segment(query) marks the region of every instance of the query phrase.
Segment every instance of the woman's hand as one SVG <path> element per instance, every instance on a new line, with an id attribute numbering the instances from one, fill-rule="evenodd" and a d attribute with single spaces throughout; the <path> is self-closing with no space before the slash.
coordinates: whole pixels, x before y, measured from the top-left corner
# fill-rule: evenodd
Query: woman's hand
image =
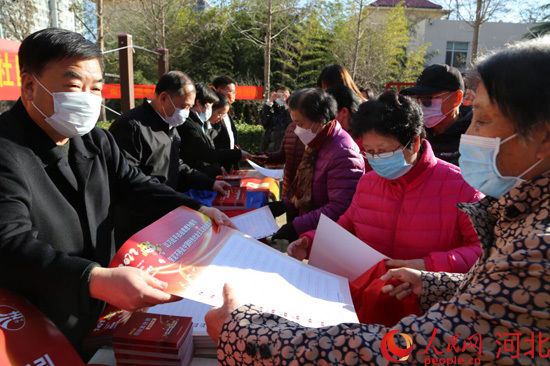
<path id="1" fill-rule="evenodd" d="M 310 245 L 310 241 L 307 237 L 303 237 L 289 244 L 287 248 L 287 254 L 292 257 L 298 260 L 304 260 L 307 256 L 308 250 Z"/>
<path id="2" fill-rule="evenodd" d="M 424 259 L 414 259 L 412 260 L 389 260 L 385 262 L 385 266 L 392 268 L 398 268 L 405 267 L 420 270 L 426 270 L 426 265 Z"/>
<path id="3" fill-rule="evenodd" d="M 223 296 L 224 302 L 221 307 L 214 308 L 209 311 L 205 316 L 205 321 L 207 328 L 207 333 L 212 339 L 217 344 L 224 323 L 229 320 L 232 312 L 240 306 L 237 301 L 235 297 L 234 293 L 231 287 L 226 283 L 223 289 Z"/>
<path id="4" fill-rule="evenodd" d="M 387 271 L 387 273 L 380 277 L 381 280 L 386 281 L 393 279 L 403 282 L 403 284 L 396 286 L 396 287 L 390 284 L 386 285 L 381 289 L 382 293 L 387 293 L 391 296 L 395 296 L 399 300 L 401 300 L 412 293 L 414 293 L 419 296 L 422 294 L 422 282 L 421 271 L 415 269 L 405 268 L 399 268 L 397 269 L 391 269 Z"/>

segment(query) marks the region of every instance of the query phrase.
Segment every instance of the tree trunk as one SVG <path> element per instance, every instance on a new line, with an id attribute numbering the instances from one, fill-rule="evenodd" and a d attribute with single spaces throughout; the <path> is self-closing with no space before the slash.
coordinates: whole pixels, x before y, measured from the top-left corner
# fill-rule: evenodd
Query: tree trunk
<path id="1" fill-rule="evenodd" d="M 266 101 L 269 97 L 270 88 L 270 84 L 271 52 L 271 42 L 272 20 L 272 0 L 268 0 L 268 7 L 266 31 L 265 41 L 264 58 L 264 97 Z"/>
<path id="2" fill-rule="evenodd" d="M 166 48 L 166 17 L 165 4 L 164 0 L 161 0 L 160 6 L 161 26 L 161 46 L 162 48 Z"/>
<path id="3" fill-rule="evenodd" d="M 363 0 L 360 0 L 359 11 L 357 23 L 356 37 L 355 42 L 355 47 L 352 60 L 352 79 L 355 79 L 357 63 L 358 51 L 360 40 L 360 34 L 362 19 L 363 4 Z"/>
<path id="4" fill-rule="evenodd" d="M 103 13 L 103 0 L 97 0 L 97 9 L 96 13 L 97 27 L 97 44 L 99 48 L 102 53 L 104 52 L 104 36 Z M 100 118 L 103 122 L 107 120 L 106 114 L 106 110 L 104 106 L 105 104 L 105 99 L 103 99 L 102 104 Z"/>
<path id="5" fill-rule="evenodd" d="M 472 46 L 471 59 L 471 63 L 473 64 L 477 58 L 478 44 L 479 37 L 479 33 L 482 22 L 481 16 L 482 4 L 482 0 L 477 0 L 476 9 L 476 17 L 474 22 L 473 33 Z"/>

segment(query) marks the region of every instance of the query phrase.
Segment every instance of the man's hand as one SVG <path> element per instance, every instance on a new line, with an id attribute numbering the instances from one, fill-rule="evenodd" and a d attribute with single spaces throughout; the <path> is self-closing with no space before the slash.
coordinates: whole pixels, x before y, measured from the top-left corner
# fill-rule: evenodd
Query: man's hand
<path id="1" fill-rule="evenodd" d="M 205 316 L 205 321 L 207 328 L 207 332 L 214 342 L 217 344 L 224 323 L 229 320 L 232 312 L 240 306 L 235 298 L 234 292 L 230 286 L 226 283 L 224 286 L 223 291 L 224 304 L 220 307 L 214 308 L 209 311 Z"/>
<path id="2" fill-rule="evenodd" d="M 235 225 L 233 223 L 226 214 L 225 214 L 221 211 L 217 209 L 212 207 L 203 206 L 199 209 L 199 213 L 200 212 L 207 216 L 216 224 L 222 226 L 220 225 L 225 225 L 230 227 L 236 229 Z"/>
<path id="3" fill-rule="evenodd" d="M 279 93 L 275 92 L 272 92 L 269 99 L 270 103 L 274 103 L 277 98 L 279 97 Z"/>
<path id="4" fill-rule="evenodd" d="M 398 268 L 405 267 L 420 270 L 426 270 L 426 265 L 424 259 L 414 259 L 412 260 L 389 260 L 385 262 L 385 266 L 392 268 Z"/>
<path id="5" fill-rule="evenodd" d="M 134 311 L 140 308 L 173 301 L 178 301 L 180 297 L 169 294 L 163 291 L 167 288 L 167 283 L 156 278 L 144 271 L 134 267 L 127 267 L 109 268 L 97 267 L 91 270 L 89 289 L 91 297 L 107 302 L 115 307 L 130 311 Z"/>
<path id="6" fill-rule="evenodd" d="M 396 279 L 404 283 L 395 287 L 390 284 L 386 285 L 381 289 L 382 293 L 389 293 L 390 296 L 395 296 L 399 300 L 401 300 L 413 292 L 419 296 L 422 294 L 422 280 L 421 273 L 419 270 L 407 268 L 400 268 L 396 269 L 390 269 L 384 275 L 379 278 L 384 281 Z"/>
<path id="7" fill-rule="evenodd" d="M 216 180 L 213 185 L 212 190 L 220 193 L 226 197 L 229 195 L 231 185 L 228 183 L 224 181 L 220 180 Z"/>
<path id="8" fill-rule="evenodd" d="M 310 240 L 306 237 L 305 236 L 289 244 L 287 248 L 287 254 L 292 257 L 301 261 L 305 259 L 307 256 L 308 251 L 310 244 Z"/>

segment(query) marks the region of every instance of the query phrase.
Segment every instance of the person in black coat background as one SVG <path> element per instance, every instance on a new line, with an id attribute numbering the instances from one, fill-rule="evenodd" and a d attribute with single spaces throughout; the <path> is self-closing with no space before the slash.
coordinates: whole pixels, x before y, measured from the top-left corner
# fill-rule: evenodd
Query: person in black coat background
<path id="1" fill-rule="evenodd" d="M 150 177 L 129 164 L 108 131 L 94 127 L 100 112 L 103 79 L 102 54 L 96 45 L 75 32 L 50 27 L 32 34 L 23 41 L 19 50 L 21 77 L 21 97 L 11 109 L 0 116 L 0 286 L 24 296 L 56 324 L 79 351 L 82 339 L 94 326 L 106 302 L 123 309 L 132 310 L 177 299 L 163 291 L 167 284 L 142 271 L 131 267 L 106 268 L 117 249 L 114 242 L 113 207 L 119 202 L 128 202 L 140 215 L 141 220 L 135 222 L 136 231 L 181 205 L 200 211 L 218 223 L 232 225 L 226 215 L 214 208 L 206 207 Z"/>
<path id="2" fill-rule="evenodd" d="M 206 190 L 212 190 L 225 194 L 230 185 L 223 181 L 219 181 L 188 165 L 180 159 L 181 137 L 177 127 L 185 123 L 191 107 L 195 104 L 196 94 L 195 87 L 192 81 L 186 74 L 179 71 L 170 71 L 161 77 L 156 86 L 154 99 L 150 102 L 145 99 L 142 105 L 130 110 L 114 122 L 109 129 L 128 161 L 139 168 L 146 174 L 157 178 L 161 183 L 165 183 L 175 189 L 183 192 L 192 188 Z"/>
<path id="3" fill-rule="evenodd" d="M 238 133 L 232 118 L 227 112 L 220 124 L 213 124 L 212 136 L 216 149 L 239 149 L 238 142 Z M 236 81 L 228 76 L 218 76 L 213 81 L 213 86 L 216 91 L 222 93 L 228 98 L 230 105 L 234 103 L 236 96 Z M 227 165 L 225 169 L 229 172 L 234 169 L 239 169 L 238 164 Z"/>
<path id="4" fill-rule="evenodd" d="M 216 149 L 213 139 L 211 138 L 212 126 L 209 121 L 212 117 L 213 111 L 213 106 L 216 105 L 216 114 L 218 114 L 220 108 L 229 107 L 229 102 L 223 94 L 216 92 L 203 83 L 198 83 L 195 85 L 196 95 L 195 104 L 191 110 L 188 118 L 186 122 L 177 128 L 181 138 L 180 153 L 180 157 L 183 162 L 213 178 L 222 174 L 222 166 L 226 166 L 230 167 L 236 165 L 240 160 L 249 158 L 251 156 L 247 152 L 239 149 Z M 226 103 L 220 103 L 220 99 L 225 99 Z"/>
<path id="5" fill-rule="evenodd" d="M 260 148 L 262 152 L 271 152 L 278 151 L 284 136 L 287 127 L 292 121 L 286 103 L 290 93 L 286 87 L 279 87 L 276 91 L 272 92 L 268 101 L 264 104 L 260 110 L 260 123 L 264 128 L 264 132 Z"/>
<path id="6" fill-rule="evenodd" d="M 459 145 L 461 137 L 469 128 L 473 115 L 471 106 L 462 105 L 465 87 L 463 77 L 458 69 L 447 65 L 434 64 L 425 68 L 417 79 L 415 86 L 401 90 L 401 94 L 409 96 L 417 100 L 423 111 L 427 138 L 431 145 L 436 157 L 458 166 L 459 152 Z"/>

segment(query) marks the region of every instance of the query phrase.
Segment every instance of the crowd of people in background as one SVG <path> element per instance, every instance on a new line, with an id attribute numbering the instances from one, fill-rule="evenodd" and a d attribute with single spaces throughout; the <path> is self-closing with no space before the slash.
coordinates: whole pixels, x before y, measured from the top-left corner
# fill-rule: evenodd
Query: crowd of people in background
<path id="1" fill-rule="evenodd" d="M 379 347 L 385 334 L 394 330 L 413 336 L 414 344 L 442 349 L 455 334 L 465 339 L 479 333 L 483 339 L 479 354 L 464 348 L 458 354 L 492 363 L 516 359 L 510 350 L 499 350 L 495 331 L 525 335 L 550 333 L 550 247 L 550 37 L 517 44 L 481 60 L 471 71 L 466 89 L 463 75 L 454 67 L 436 64 L 425 67 L 412 88 L 375 94 L 369 87 L 359 88 L 343 65 L 329 65 L 320 72 L 317 86 L 290 91 L 285 85 L 276 88 L 261 107 L 258 121 L 264 129 L 259 152 L 242 149 L 231 111 L 238 83 L 228 75 L 198 82 L 182 71 L 170 71 L 158 79 L 153 98 L 119 117 L 107 131 L 95 127 L 101 101 L 102 55 L 95 45 L 76 33 L 52 28 L 33 33 L 22 42 L 19 52 L 22 85 L 20 101 L 0 118 L 0 285 L 24 295 L 51 319 L 77 348 L 107 302 L 129 311 L 175 299 L 163 291 L 166 284 L 135 268 L 106 268 L 115 251 L 129 236 L 181 204 L 203 213 L 219 224 L 233 226 L 229 218 L 219 210 L 202 205 L 185 194 L 190 189 L 211 190 L 226 195 L 231 186 L 222 177 L 242 167 L 248 158 L 267 165 L 285 165 L 280 200 L 267 203 L 275 218 L 286 214 L 286 222 L 271 238 L 288 241 L 287 254 L 301 261 L 308 258 L 322 213 L 390 259 L 384 263 L 388 270 L 381 279 L 401 281 L 381 289 L 400 301 L 414 293 L 422 313 L 409 315 L 390 327 L 373 324 L 345 324 L 313 330 L 239 302 L 228 288 L 224 289 L 225 304 L 206 315 L 210 335 L 219 342 L 218 357 L 220 364 L 386 364 Z M 427 356 L 414 349 L 410 361 L 422 363 Z M 522 363 L 537 363 L 523 354 Z M 261 346 L 266 352 L 250 352 Z M 397 345 L 407 348 L 402 338 Z"/>

